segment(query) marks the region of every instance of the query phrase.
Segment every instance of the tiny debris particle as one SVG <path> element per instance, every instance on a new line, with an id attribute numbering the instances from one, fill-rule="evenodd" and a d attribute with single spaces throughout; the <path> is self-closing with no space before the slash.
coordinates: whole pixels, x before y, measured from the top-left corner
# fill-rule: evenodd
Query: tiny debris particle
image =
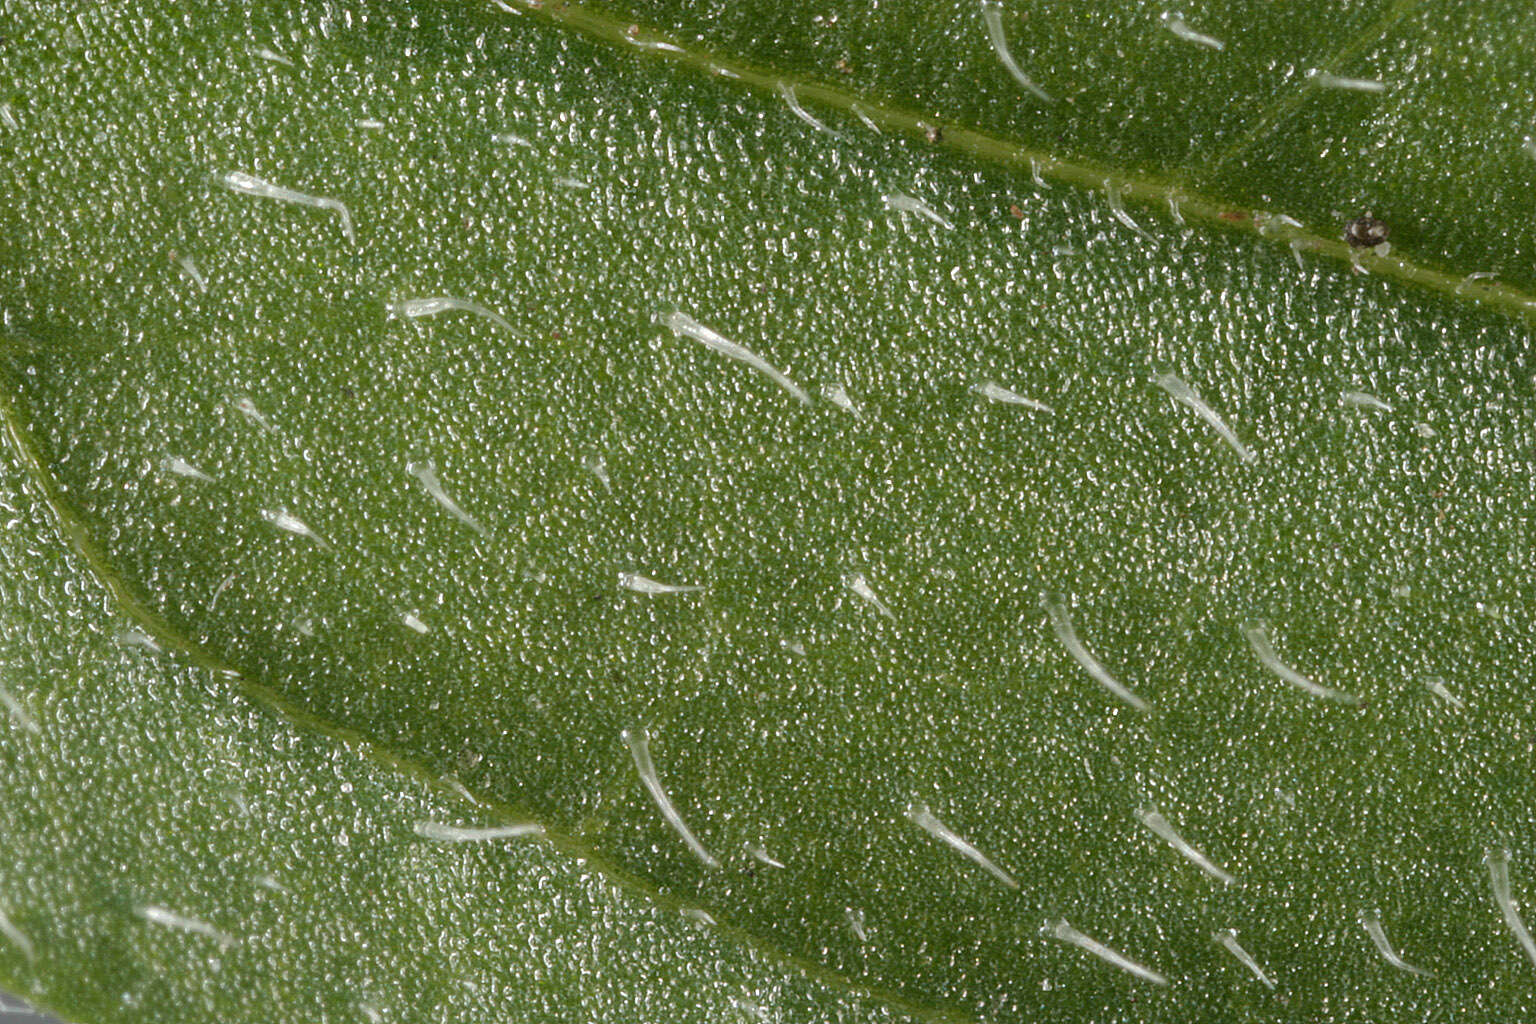
<path id="1" fill-rule="evenodd" d="M 743 1015 L 759 1021 L 766 1022 L 771 1020 L 767 1010 L 750 1000 L 734 997 L 731 1001 L 733 1008 Z"/>
<path id="2" fill-rule="evenodd" d="M 1390 230 L 1384 222 L 1376 218 L 1369 210 L 1350 222 L 1344 228 L 1344 240 L 1353 248 L 1373 248 L 1388 240 Z"/>

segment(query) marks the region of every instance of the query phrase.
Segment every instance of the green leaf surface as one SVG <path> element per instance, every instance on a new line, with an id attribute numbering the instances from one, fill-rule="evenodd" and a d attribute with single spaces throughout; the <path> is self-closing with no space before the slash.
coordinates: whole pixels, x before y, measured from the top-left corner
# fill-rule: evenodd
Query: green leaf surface
<path id="1" fill-rule="evenodd" d="M 1536 9 L 1518 1 L 1348 0 L 1276 3 L 1269 0 L 1236 0 L 1190 5 L 1070 0 L 1016 0 L 1001 7 L 1004 38 L 1026 74 L 1055 101 L 1047 104 L 1023 93 L 996 58 L 977 2 L 868 4 L 859 2 L 759 5 L 720 0 L 598 0 L 595 6 L 658 28 L 690 45 L 719 50 L 861 95 L 884 97 L 923 110 L 933 123 L 971 128 L 1048 153 L 1048 158 L 1154 175 L 1170 188 L 1288 214 L 1329 237 L 1366 209 L 1390 224 L 1395 247 L 1416 259 L 1458 271 L 1491 273 L 1528 290 L 1536 281 L 1536 227 L 1529 195 L 1536 173 L 1536 65 L 1515 56 L 1536 46 Z M 1309 71 L 1381 86 L 1379 93 L 1334 87 Z M 1169 15 L 1222 48 L 1190 41 L 1169 30 Z"/>
<path id="2" fill-rule="evenodd" d="M 8 988 L 79 1021 L 443 1020 L 750 1021 L 771 1006 L 785 1018 L 877 1022 L 900 1019 L 878 1004 L 861 1003 L 839 987 L 808 979 L 741 941 L 683 916 L 675 902 L 636 898 L 559 843 L 529 838 L 466 844 L 429 843 L 415 833 L 421 822 L 479 825 L 486 811 L 439 782 L 389 762 L 379 749 L 290 725 L 201 669 L 175 666 L 135 645 L 119 604 L 58 537 L 51 511 L 9 451 L 0 468 L 6 530 L 0 537 L 0 644 L 5 688 L 27 717 L 11 719 L 0 754 L 7 787 L 0 818 L 5 856 L 0 878 L 0 966 Z M 687 971 L 655 971 L 657 962 L 687 964 Z M 177 925 L 150 922 L 167 912 L 184 919 Z"/>
<path id="3" fill-rule="evenodd" d="M 643 8 L 340 4 L 305 11 L 261 1 L 244 7 L 85 13 L 13 4 L 0 154 L 0 389 L 12 437 L 4 687 L 21 710 L 0 748 L 23 799 L 5 809 L 0 899 L 37 954 L 0 943 L 0 972 L 80 1020 L 549 1019 L 876 1019 L 1093 1021 L 1515 1019 L 1530 1013 L 1531 971 L 1495 900 L 1484 851 L 1509 847 L 1516 899 L 1536 882 L 1529 684 L 1536 588 L 1527 541 L 1536 422 L 1524 276 L 1532 226 L 1519 138 L 1469 106 L 1479 77 L 1512 89 L 1521 21 L 1475 58 L 1449 27 L 1484 17 L 1457 5 L 1296 5 L 1278 32 L 1242 4 L 1188 19 L 1227 44 L 1220 53 L 1176 38 L 1146 9 L 1043 6 L 1003 22 L 1021 67 L 1076 69 L 1043 113 L 997 63 L 972 4 L 852 10 Z M 1370 172 L 1339 154 L 1387 130 L 1403 133 L 1392 255 L 1350 255 L 1338 237 Z M 544 839 L 441 847 L 411 833 L 426 820 L 472 825 L 539 822 Z M 1159 987 L 1048 934 L 1061 919 L 1170 980 Z M 1392 79 L 1384 95 L 1296 88 L 1309 66 Z M 645 733 L 657 775 L 697 851 L 653 799 L 624 740 Z M 1205 874 L 1141 822 L 1152 807 L 1234 881 Z M 1262 621 L 1279 658 L 1334 695 L 1317 696 L 1265 669 L 1247 634 Z M 1363 910 L 1432 978 L 1394 969 L 1371 945 Z M 144 919 L 148 905 L 215 923 L 230 945 Z M 1210 936 L 1230 928 L 1277 984 L 1269 990 Z M 681 314 L 746 348 L 723 352 L 667 326 Z M 975 863 L 919 824 L 941 822 L 994 866 Z M 1411 117 L 1408 95 L 1434 95 L 1454 115 Z M 1170 373 L 1200 393 L 1208 419 L 1168 392 Z M 1130 695 L 1122 701 L 1085 671 L 1086 650 Z M 444 295 L 478 304 L 414 317 Z M 254 177 L 311 198 L 264 198 Z M 1058 601 L 1082 647 L 1052 621 Z"/>

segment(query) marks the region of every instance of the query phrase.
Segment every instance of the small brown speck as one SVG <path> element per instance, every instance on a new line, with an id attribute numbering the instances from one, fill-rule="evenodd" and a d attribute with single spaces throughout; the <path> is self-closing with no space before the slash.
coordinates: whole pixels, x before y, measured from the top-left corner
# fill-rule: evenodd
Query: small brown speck
<path id="1" fill-rule="evenodd" d="M 942 129 L 937 126 L 929 125 L 925 127 L 925 137 L 929 143 L 938 143 L 943 139 Z"/>
<path id="2" fill-rule="evenodd" d="M 1345 225 L 1344 240 L 1353 248 L 1374 248 L 1387 240 L 1390 233 L 1388 226 L 1382 221 L 1374 217 L 1370 210 Z"/>
<path id="3" fill-rule="evenodd" d="M 1009 210 L 1012 216 L 1017 219 L 1022 220 L 1024 217 L 1024 211 L 1018 204 L 1011 204 Z"/>
<path id="4" fill-rule="evenodd" d="M 837 71 L 846 74 L 852 74 L 853 68 L 847 58 L 839 58 L 836 62 L 834 66 Z"/>

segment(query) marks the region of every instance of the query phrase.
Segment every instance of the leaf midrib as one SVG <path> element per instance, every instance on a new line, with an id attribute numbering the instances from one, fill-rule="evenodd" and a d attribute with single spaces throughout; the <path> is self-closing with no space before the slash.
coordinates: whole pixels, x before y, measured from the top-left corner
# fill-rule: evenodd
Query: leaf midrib
<path id="1" fill-rule="evenodd" d="M 200 646 L 196 641 L 157 613 L 121 572 L 66 497 L 13 397 L 18 385 L 0 365 L 0 441 L 16 455 L 37 488 L 62 542 L 78 555 L 121 612 L 150 635 L 168 656 L 181 655 L 195 666 L 223 678 L 242 695 L 273 710 L 287 722 L 354 751 L 378 767 L 401 774 L 438 792 L 444 799 L 460 805 L 468 816 L 487 819 L 496 825 L 536 821 L 533 813 L 501 798 L 473 793 L 363 733 L 309 711 Z M 748 929 L 716 919 L 713 932 L 731 940 L 777 966 L 813 979 L 839 994 L 874 1002 L 892 1011 L 931 1024 L 980 1024 L 976 1017 L 951 1008 L 923 1005 L 895 991 L 861 983 L 838 971 L 794 953 Z M 542 841 L 561 856 L 583 865 L 625 894 L 673 914 L 695 905 L 659 890 L 654 883 L 619 866 L 582 835 L 592 830 L 587 822 L 574 833 L 545 825 Z M 627 762 L 617 759 L 612 783 L 626 777 Z"/>
<path id="2" fill-rule="evenodd" d="M 1363 272 L 1498 312 L 1536 320 L 1536 293 L 1416 259 L 1352 249 L 1331 224 L 1326 235 L 1316 227 L 1297 223 L 1282 210 L 1263 210 L 1186 188 L 1170 176 L 1140 173 L 1093 161 L 1070 159 L 894 102 L 855 94 L 820 81 L 796 77 L 685 45 L 680 41 L 629 21 L 559 0 L 491 0 L 496 8 L 513 16 L 528 15 L 641 58 L 659 59 L 711 77 L 724 77 L 761 92 L 774 95 L 782 84 L 793 88 L 799 104 L 837 112 L 850 118 L 849 130 L 860 131 L 859 113 L 885 130 L 989 164 L 1036 172 L 1043 178 L 1143 207 L 1164 221 L 1240 233 Z M 1400 0 L 1381 18 L 1339 48 L 1326 63 L 1333 67 L 1372 43 L 1423 1 Z M 1244 138 L 1238 140 L 1209 166 L 1214 170 L 1255 142 L 1269 125 L 1317 91 L 1306 87 L 1277 102 Z M 937 141 L 928 141 L 933 128 L 941 130 Z"/>

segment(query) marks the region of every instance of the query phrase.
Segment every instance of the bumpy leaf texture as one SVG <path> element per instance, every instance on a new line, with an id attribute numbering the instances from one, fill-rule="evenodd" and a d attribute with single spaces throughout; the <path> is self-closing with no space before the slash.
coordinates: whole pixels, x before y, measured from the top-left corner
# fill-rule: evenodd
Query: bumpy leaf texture
<path id="1" fill-rule="evenodd" d="M 1456 5 L 1329 5 L 1272 29 L 1244 4 L 1186 13 L 1176 34 L 1156 8 L 1055 6 L 992 11 L 1028 92 L 1001 62 L 977 6 L 695 9 L 262 3 L 89 12 L 12 3 L 0 166 L 0 387 L 8 427 L 3 756 L 13 796 L 0 810 L 3 975 L 49 1004 L 88 1020 L 871 1019 L 1100 1021 L 1518 1019 L 1530 1012 L 1533 971 L 1514 924 L 1536 879 L 1530 680 L 1536 587 L 1528 544 L 1536 426 L 1527 297 L 1532 160 L 1516 134 L 1460 181 L 1448 130 L 1492 153 L 1489 124 L 1413 115 L 1411 96 L 1471 97 L 1444 69 L 1495 79 L 1519 51 L 1520 21 L 1479 64 L 1450 31 L 1479 19 Z M 1364 137 L 1405 155 L 1400 183 L 1338 170 Z M 1393 250 L 1349 250 L 1343 228 L 1378 193 Z M 531 823 L 543 835 L 462 842 L 439 828 Z"/>

